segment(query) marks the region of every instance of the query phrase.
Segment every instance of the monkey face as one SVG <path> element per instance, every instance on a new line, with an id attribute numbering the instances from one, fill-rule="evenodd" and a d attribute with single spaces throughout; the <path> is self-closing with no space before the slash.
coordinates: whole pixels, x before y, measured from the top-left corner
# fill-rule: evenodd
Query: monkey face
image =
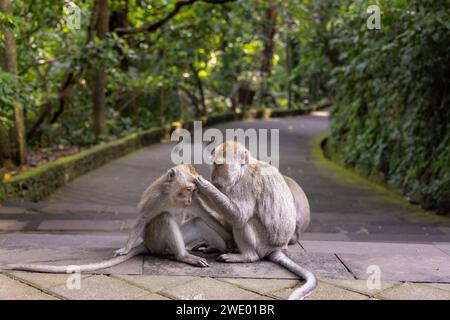
<path id="1" fill-rule="evenodd" d="M 191 205 L 192 201 L 193 194 L 195 190 L 195 186 L 194 184 L 190 184 L 180 189 L 178 192 L 176 196 L 176 201 L 180 207 L 186 207 L 190 205 Z"/>
<path id="2" fill-rule="evenodd" d="M 218 163 L 214 162 L 211 175 L 211 180 L 214 186 L 215 186 L 219 189 L 221 189 L 234 185 L 241 175 L 242 170 L 242 166 L 236 162 L 224 163 Z"/>
<path id="3" fill-rule="evenodd" d="M 194 175 L 192 171 L 186 169 L 186 165 L 180 165 L 174 168 L 173 168 L 168 171 L 166 181 L 170 184 L 168 190 L 169 188 L 170 197 L 174 206 L 179 207 L 186 207 L 192 204 L 193 193 L 196 191 L 196 187 L 193 181 L 196 175 Z"/>
<path id="4" fill-rule="evenodd" d="M 243 146 L 233 141 L 228 141 L 218 147 L 215 152 L 214 160 L 211 177 L 212 183 L 219 189 L 229 187 L 235 184 L 237 180 L 241 177 L 245 169 L 245 166 L 249 163 L 250 155 L 247 149 Z"/>

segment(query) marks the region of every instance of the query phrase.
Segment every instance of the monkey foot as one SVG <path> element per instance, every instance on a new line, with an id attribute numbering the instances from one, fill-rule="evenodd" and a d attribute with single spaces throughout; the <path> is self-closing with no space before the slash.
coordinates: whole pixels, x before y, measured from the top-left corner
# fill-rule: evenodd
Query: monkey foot
<path id="1" fill-rule="evenodd" d="M 252 262 L 257 260 L 259 259 L 252 259 L 244 255 L 240 254 L 222 254 L 217 257 L 217 261 L 229 263 L 239 263 Z"/>
<path id="2" fill-rule="evenodd" d="M 185 256 L 178 258 L 179 261 L 182 262 L 195 266 L 200 267 L 209 267 L 209 265 L 206 259 L 193 255 L 189 254 Z"/>
<path id="3" fill-rule="evenodd" d="M 212 247 L 211 247 L 204 243 L 200 243 L 200 244 L 194 246 L 191 250 L 191 251 L 198 252 L 202 252 L 207 254 L 212 253 L 216 253 L 221 251 L 216 248 Z"/>

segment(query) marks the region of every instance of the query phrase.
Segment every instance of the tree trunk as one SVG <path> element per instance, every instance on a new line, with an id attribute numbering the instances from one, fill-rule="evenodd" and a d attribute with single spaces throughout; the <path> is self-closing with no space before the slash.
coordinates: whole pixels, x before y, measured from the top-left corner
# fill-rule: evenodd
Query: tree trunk
<path id="1" fill-rule="evenodd" d="M 206 111 L 206 106 L 204 90 L 202 81 L 198 74 L 198 70 L 194 67 L 193 63 L 190 63 L 190 67 L 193 74 L 194 74 L 194 78 L 200 95 L 200 104 L 202 109 L 201 113 L 203 114 L 201 115 L 205 115 L 207 110 Z"/>
<path id="2" fill-rule="evenodd" d="M 93 98 L 93 129 L 96 134 L 107 134 L 107 121 L 106 98 L 105 94 L 106 80 L 106 71 L 102 68 L 96 68 L 93 72 L 92 84 Z M 108 0 L 96 0 L 98 7 L 98 17 L 96 27 L 97 36 L 101 39 L 105 39 L 108 32 L 109 23 L 108 4 Z"/>
<path id="3" fill-rule="evenodd" d="M 275 45 L 274 40 L 275 35 L 276 31 L 276 22 L 278 13 L 277 8 L 275 4 L 269 4 L 265 11 L 265 26 L 263 31 L 264 39 L 264 44 L 263 55 L 262 59 L 261 72 L 270 75 L 272 70 L 272 63 Z"/>
<path id="4" fill-rule="evenodd" d="M 17 165 L 25 164 L 26 160 L 26 146 L 25 133 L 24 116 L 22 106 L 16 104 L 14 107 L 14 117 L 13 121 L 14 125 L 11 129 L 5 127 L 0 124 L 0 142 L 2 142 L 0 146 L 0 162 L 2 162 L 6 159 L 10 159 Z M 3 48 L 0 48 L 1 66 L 4 71 L 12 74 L 17 75 L 16 46 L 14 34 L 13 30 L 4 26 L 0 31 L 3 35 Z M 8 15 L 12 15 L 12 5 L 10 0 L 0 0 L 0 11 Z"/>
<path id="5" fill-rule="evenodd" d="M 273 65 L 272 64 L 275 46 L 274 39 L 276 32 L 276 22 L 278 14 L 277 6 L 269 1 L 269 3 L 265 11 L 264 23 L 263 34 L 263 39 L 264 47 L 262 55 L 261 70 L 261 83 L 259 101 L 259 105 L 264 105 L 265 99 L 267 95 L 268 88 L 267 90 L 266 78 L 271 74 Z"/>

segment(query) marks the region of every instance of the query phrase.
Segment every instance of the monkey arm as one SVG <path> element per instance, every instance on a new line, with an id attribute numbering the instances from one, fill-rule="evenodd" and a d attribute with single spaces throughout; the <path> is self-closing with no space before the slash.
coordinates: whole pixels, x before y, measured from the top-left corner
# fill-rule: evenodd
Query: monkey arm
<path id="1" fill-rule="evenodd" d="M 145 228 L 148 222 L 148 220 L 142 217 L 139 217 L 135 222 L 134 226 L 130 232 L 126 245 L 122 248 L 116 251 L 115 252 L 115 256 L 128 254 L 131 250 L 132 249 L 137 245 L 140 238 L 143 234 L 145 230 Z"/>
<path id="2" fill-rule="evenodd" d="M 219 234 L 222 239 L 227 240 L 232 240 L 232 236 L 230 232 L 226 229 L 220 221 L 215 218 L 212 214 L 205 206 L 199 198 L 195 197 L 192 204 L 190 208 L 194 215 L 202 219 L 205 223 L 217 233 Z"/>
<path id="3" fill-rule="evenodd" d="M 208 181 L 200 176 L 194 180 L 199 190 L 204 196 L 208 198 L 209 202 L 214 203 L 220 214 L 221 214 L 234 226 L 239 227 L 245 225 L 246 221 L 245 221 L 244 216 L 240 211 L 239 207 L 224 194 Z"/>

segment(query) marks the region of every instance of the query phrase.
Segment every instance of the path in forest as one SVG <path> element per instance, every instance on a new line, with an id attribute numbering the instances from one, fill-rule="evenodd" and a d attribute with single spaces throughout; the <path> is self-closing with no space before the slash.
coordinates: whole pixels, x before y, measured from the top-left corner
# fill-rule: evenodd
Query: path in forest
<path id="1" fill-rule="evenodd" d="M 313 139 L 328 129 L 329 119 L 322 116 L 304 116 L 290 118 L 233 122 L 217 126 L 221 130 L 232 128 L 280 129 L 280 170 L 300 183 L 309 198 L 312 212 L 312 222 L 300 245 L 290 247 L 292 257 L 314 271 L 323 281 L 313 298 L 367 298 L 374 295 L 378 298 L 404 298 L 410 296 L 419 298 L 423 295 L 450 299 L 450 219 L 441 218 L 400 201 L 349 176 L 333 170 L 333 165 L 324 165 L 324 160 L 313 156 Z M 173 143 L 153 145 L 110 163 L 79 178 L 70 184 L 58 190 L 45 201 L 35 204 L 21 204 L 6 202 L 0 209 L 0 263 L 8 261 L 48 261 L 52 263 L 81 263 L 107 257 L 125 241 L 127 231 L 135 216 L 134 207 L 143 191 L 149 183 L 173 165 L 169 161 Z M 86 288 L 95 287 L 99 289 L 73 293 L 65 289 L 61 277 L 48 275 L 44 282 L 41 275 L 16 273 L 22 282 L 33 284 L 54 297 L 79 298 L 110 297 L 108 287 L 125 286 L 125 298 L 145 297 L 150 298 L 191 298 L 198 294 L 204 298 L 283 298 L 295 282 L 290 274 L 268 262 L 231 265 L 212 262 L 212 268 L 199 269 L 152 257 L 138 257 L 122 265 L 103 272 L 111 276 L 99 275 L 86 278 Z M 380 268 L 384 287 L 372 292 L 366 288 L 364 279 L 368 278 L 367 268 L 374 265 Z M 11 281 L 12 274 L 0 275 L 0 286 Z M 198 169 L 204 176 L 209 177 L 209 167 L 199 164 Z M 424 282 L 432 284 L 419 284 L 410 282 Z M 14 282 L 6 285 L 14 288 Z"/>

